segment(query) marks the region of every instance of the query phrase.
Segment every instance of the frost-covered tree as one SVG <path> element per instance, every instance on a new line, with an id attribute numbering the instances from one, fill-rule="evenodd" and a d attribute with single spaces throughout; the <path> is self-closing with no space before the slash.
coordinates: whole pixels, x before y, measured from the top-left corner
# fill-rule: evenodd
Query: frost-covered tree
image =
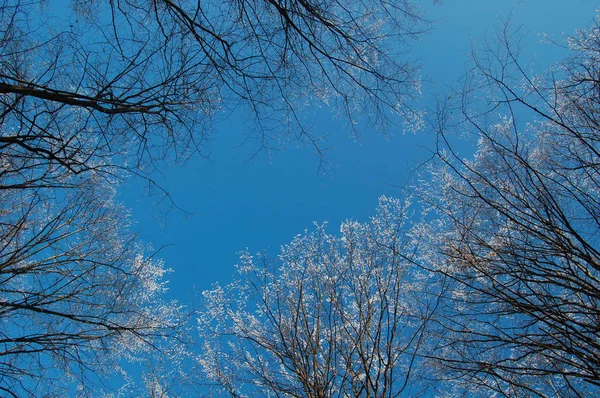
<path id="1" fill-rule="evenodd" d="M 439 160 L 432 168 L 429 181 L 421 189 L 422 197 L 436 215 L 420 235 L 430 237 L 428 257 L 421 257 L 426 266 L 439 272 L 454 282 L 452 294 L 446 295 L 438 324 L 443 342 L 433 354 L 445 364 L 445 376 L 463 383 L 468 388 L 485 396 L 494 393 L 510 396 L 597 396 L 600 392 L 600 42 L 600 24 L 579 32 L 569 40 L 570 53 L 566 59 L 545 76 L 530 77 L 520 62 L 517 37 L 508 27 L 499 33 L 496 43 L 475 54 L 475 63 L 460 102 L 463 119 L 456 122 L 448 108 L 439 114 L 440 151 Z M 476 152 L 472 159 L 464 159 L 452 148 L 452 131 L 473 131 L 478 140 Z"/>
<path id="2" fill-rule="evenodd" d="M 382 197 L 376 215 L 367 224 L 349 220 L 342 224 L 340 237 L 326 233 L 324 225 L 319 226 L 312 232 L 296 236 L 291 243 L 283 247 L 278 259 L 270 259 L 263 254 L 251 255 L 247 252 L 242 253 L 236 278 L 231 284 L 204 292 L 205 304 L 198 322 L 204 348 L 200 362 L 214 393 L 239 397 L 266 396 L 295 397 L 379 397 L 416 396 L 427 386 L 423 379 L 419 379 L 418 354 L 423 343 L 425 329 L 433 310 L 420 299 L 427 294 L 422 277 L 411 265 L 413 254 L 409 237 L 406 233 L 407 204 L 398 200 Z"/>
<path id="3" fill-rule="evenodd" d="M 114 200 L 114 190 L 104 177 L 93 174 L 83 178 L 75 176 L 64 182 L 72 187 L 68 190 L 41 189 L 0 189 L 0 388 L 2 396 L 58 396 L 73 395 L 76 389 L 81 394 L 91 391 L 92 385 L 105 381 L 107 376 L 118 371 L 119 364 L 138 358 L 146 351 L 168 346 L 164 340 L 176 335 L 180 314 L 177 304 L 164 302 L 161 298 L 164 288 L 162 279 L 166 271 L 161 261 L 144 256 L 144 251 L 128 228 L 127 213 Z"/>

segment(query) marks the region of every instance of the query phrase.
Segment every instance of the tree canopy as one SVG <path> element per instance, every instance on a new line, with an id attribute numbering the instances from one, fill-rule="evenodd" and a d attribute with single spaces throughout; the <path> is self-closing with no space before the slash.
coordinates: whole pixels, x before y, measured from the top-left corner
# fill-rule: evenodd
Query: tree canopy
<path id="1" fill-rule="evenodd" d="M 498 33 L 496 40 L 476 55 L 474 67 L 460 97 L 459 112 L 462 120 L 455 124 L 449 107 L 439 114 L 440 147 L 438 160 L 427 181 L 418 189 L 435 216 L 424 235 L 431 235 L 425 265 L 455 282 L 446 297 L 447 310 L 438 322 L 445 342 L 433 355 L 441 358 L 449 378 L 454 378 L 472 392 L 488 391 L 508 396 L 593 396 L 599 392 L 600 346 L 600 316 L 599 199 L 600 85 L 598 65 L 600 49 L 600 25 L 596 24 L 569 39 L 569 56 L 544 77 L 529 76 L 519 58 L 518 35 L 508 28 Z M 478 142 L 473 158 L 463 159 L 453 149 L 450 136 L 457 131 L 471 130 Z"/>
<path id="2" fill-rule="evenodd" d="M 417 366 L 427 324 L 435 307 L 420 299 L 426 292 L 426 281 L 412 265 L 410 242 L 406 224 L 408 204 L 396 199 L 382 197 L 376 214 L 368 224 L 349 220 L 342 224 L 340 238 L 326 233 L 325 226 L 317 226 L 314 231 L 299 235 L 282 249 L 278 259 L 271 259 L 260 254 L 253 256 L 247 252 L 241 253 L 237 279 L 229 285 L 204 292 L 205 301 L 199 315 L 199 330 L 204 344 L 200 363 L 215 393 L 225 393 L 232 396 L 339 397 L 354 396 L 377 397 L 415 396 L 426 389 Z"/>
<path id="3" fill-rule="evenodd" d="M 138 169 L 171 156 L 181 159 L 204 149 L 211 136 L 211 122 L 218 112 L 243 107 L 256 118 L 253 130 L 259 148 L 290 138 L 306 142 L 320 150 L 320 144 L 301 114 L 306 102 L 327 103 L 353 120 L 358 115 L 373 116 L 372 121 L 388 117 L 391 110 L 409 120 L 419 118 L 407 99 L 416 92 L 419 80 L 416 70 L 402 54 L 407 48 L 405 44 L 424 29 L 424 21 L 415 7 L 408 1 L 391 2 L 376 0 L 346 2 L 294 1 L 170 1 L 74 1 L 69 8 L 59 1 L 4 1 L 0 5 L 0 49 L 3 60 L 0 66 L 0 119 L 3 129 L 2 145 L 13 154 L 42 164 L 44 179 L 53 179 L 54 173 L 43 166 L 48 161 L 75 173 L 90 169 L 99 170 L 114 162 L 121 167 Z"/>
<path id="4" fill-rule="evenodd" d="M 153 0 L 72 1 L 0 0 L 0 390 L 5 396 L 124 395 L 176 396 L 201 392 L 234 396 L 323 397 L 461 396 L 586 397 L 600 394 L 600 56 L 600 22 L 568 39 L 568 57 L 543 75 L 532 74 L 522 61 L 519 34 L 507 22 L 490 42 L 474 50 L 473 63 L 460 88 L 430 114 L 437 146 L 405 201 L 382 196 L 375 216 L 367 222 L 344 221 L 337 236 L 321 224 L 295 237 L 278 255 L 242 253 L 233 282 L 206 290 L 199 310 L 165 299 L 167 267 L 135 236 L 127 210 L 115 198 L 120 183 L 131 174 L 149 178 L 169 163 L 205 155 L 218 118 L 238 111 L 253 120 L 247 136 L 257 152 L 290 141 L 308 144 L 320 155 L 323 143 L 307 111 L 321 105 L 344 117 L 350 130 L 363 119 L 379 127 L 397 118 L 408 127 L 424 128 L 423 114 L 412 99 L 419 94 L 419 75 L 409 53 L 410 43 L 430 26 L 413 2 L 406 0 L 231 0 L 227 1 Z M 456 147 L 459 135 L 477 144 L 466 158 Z M 193 339 L 201 347 L 189 347 L 189 320 L 198 321 Z M 128 366 L 141 368 L 141 385 L 128 374 Z M 116 375 L 124 385 L 111 388 Z"/>

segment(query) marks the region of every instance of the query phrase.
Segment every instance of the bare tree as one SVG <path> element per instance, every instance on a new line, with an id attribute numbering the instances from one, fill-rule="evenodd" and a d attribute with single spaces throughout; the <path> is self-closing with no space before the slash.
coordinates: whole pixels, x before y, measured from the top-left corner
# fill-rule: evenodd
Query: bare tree
<path id="1" fill-rule="evenodd" d="M 421 234 L 431 236 L 429 257 L 424 257 L 425 264 L 455 282 L 453 293 L 445 296 L 445 310 L 439 313 L 439 332 L 443 342 L 432 355 L 443 360 L 445 377 L 459 381 L 473 392 L 486 396 L 493 392 L 508 396 L 547 396 L 590 397 L 600 393 L 600 179 L 600 68 L 600 24 L 590 27 L 569 39 L 570 54 L 566 60 L 544 76 L 531 77 L 520 61 L 519 34 L 506 25 L 494 42 L 475 55 L 475 68 L 470 72 L 458 109 L 463 119 L 456 121 L 449 106 L 439 113 L 439 161 L 431 169 L 432 181 L 421 188 L 421 195 L 438 215 Z M 473 131 L 478 140 L 476 152 L 471 160 L 463 159 L 454 149 L 452 132 Z"/>
<path id="2" fill-rule="evenodd" d="M 292 138 L 307 142 L 320 151 L 320 144 L 301 114 L 307 102 L 328 104 L 353 119 L 358 115 L 378 121 L 389 116 L 390 111 L 401 114 L 405 120 L 417 119 L 419 114 L 410 107 L 407 100 L 415 91 L 418 81 L 417 72 L 402 55 L 408 41 L 423 30 L 424 22 L 411 2 L 371 0 L 344 2 L 253 0 L 199 2 L 162 0 L 151 2 L 134 0 L 102 1 L 73 1 L 70 8 L 56 1 L 5 1 L 0 2 L 0 119 L 3 153 L 24 157 L 40 164 L 41 169 L 29 182 L 56 181 L 56 168 L 64 168 L 76 173 L 91 169 L 98 170 L 110 162 L 139 171 L 170 154 L 182 159 L 195 151 L 201 151 L 210 138 L 210 124 L 218 111 L 230 111 L 243 105 L 254 118 L 259 148 Z"/>
<path id="3" fill-rule="evenodd" d="M 414 267 L 410 268 L 412 253 L 407 249 L 411 240 L 406 234 L 407 206 L 399 200 L 382 197 L 376 216 L 368 224 L 349 221 L 342 224 L 340 238 L 325 233 L 324 226 L 318 226 L 314 232 L 297 236 L 290 244 L 283 247 L 278 261 L 272 261 L 263 255 L 251 256 L 248 252 L 242 253 L 236 280 L 225 287 L 218 286 L 204 293 L 206 303 L 199 320 L 204 349 L 200 362 L 209 381 L 215 385 L 213 393 L 222 393 L 233 396 L 337 397 L 352 396 L 377 397 L 416 396 L 426 389 L 426 383 L 420 383 L 417 356 L 424 339 L 424 331 L 433 308 L 418 302 L 417 297 L 426 294 L 425 283 Z"/>

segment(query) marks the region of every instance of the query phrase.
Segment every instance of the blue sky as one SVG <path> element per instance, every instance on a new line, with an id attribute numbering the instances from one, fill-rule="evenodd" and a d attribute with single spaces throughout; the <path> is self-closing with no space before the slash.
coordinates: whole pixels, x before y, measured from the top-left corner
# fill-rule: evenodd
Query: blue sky
<path id="1" fill-rule="evenodd" d="M 139 181 L 129 181 L 120 191 L 119 199 L 130 209 L 142 240 L 156 249 L 163 247 L 159 255 L 174 272 L 168 276 L 171 298 L 176 298 L 184 304 L 197 292 L 207 289 L 215 282 L 226 283 L 233 276 L 238 251 L 248 248 L 252 251 L 270 250 L 274 254 L 295 235 L 312 226 L 313 221 L 329 221 L 329 232 L 334 232 L 343 220 L 349 218 L 365 220 L 372 214 L 381 195 L 400 195 L 399 187 L 408 183 L 413 169 L 429 156 L 433 136 L 426 130 L 415 134 L 396 131 L 386 137 L 375 131 L 361 131 L 361 142 L 354 141 L 339 120 L 331 120 L 326 114 L 316 120 L 314 130 L 329 135 L 327 159 L 331 164 L 326 173 L 318 173 L 318 159 L 309 148 L 291 144 L 286 150 L 248 159 L 254 148 L 249 145 L 240 145 L 250 128 L 242 114 L 234 114 L 217 124 L 210 150 L 210 160 L 195 157 L 183 166 L 173 166 L 154 178 L 186 212 L 175 209 L 165 216 L 156 206 L 156 196 L 148 198 Z M 515 26 L 522 25 L 521 31 L 525 36 L 524 54 L 531 58 L 533 68 L 539 72 L 564 55 L 564 50 L 541 42 L 539 34 L 544 33 L 557 39 L 589 25 L 595 17 L 599 3 L 591 0 L 523 0 L 517 3 L 509 0 L 447 0 L 433 6 L 430 0 L 422 2 L 426 8 L 426 16 L 438 22 L 415 45 L 412 55 L 422 66 L 424 105 L 431 104 L 435 95 L 444 96 L 465 70 L 472 44 L 482 41 L 486 33 L 491 34 L 500 17 L 505 17 L 512 11 Z"/>

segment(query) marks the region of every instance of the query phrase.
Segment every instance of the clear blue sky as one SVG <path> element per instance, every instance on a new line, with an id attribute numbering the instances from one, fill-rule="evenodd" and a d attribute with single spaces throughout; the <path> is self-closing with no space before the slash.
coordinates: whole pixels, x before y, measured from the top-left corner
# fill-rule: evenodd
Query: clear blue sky
<path id="1" fill-rule="evenodd" d="M 410 171 L 428 156 L 432 135 L 426 131 L 415 134 L 398 131 L 386 138 L 374 131 L 363 131 L 361 143 L 354 142 L 340 121 L 332 121 L 326 117 L 316 121 L 315 129 L 330 134 L 329 145 L 336 148 L 326 154 L 328 161 L 333 164 L 324 175 L 317 172 L 318 160 L 309 148 L 292 146 L 282 152 L 247 160 L 254 148 L 240 144 L 248 130 L 243 115 L 232 115 L 229 119 L 218 124 L 210 151 L 210 159 L 192 159 L 183 167 L 173 166 L 154 179 L 171 194 L 177 205 L 192 214 L 174 210 L 164 218 L 162 212 L 156 209 L 154 199 L 146 197 L 138 182 L 130 182 L 121 189 L 119 198 L 131 211 L 142 240 L 156 249 L 169 244 L 159 254 L 174 272 L 168 276 L 171 298 L 178 298 L 184 305 L 195 291 L 199 293 L 217 281 L 227 284 L 233 273 L 238 251 L 248 247 L 252 252 L 267 249 L 275 253 L 295 235 L 310 227 L 313 221 L 329 221 L 330 232 L 335 231 L 343 219 L 350 218 L 365 220 L 373 213 L 379 196 L 400 194 L 397 186 L 407 183 Z M 463 71 L 473 42 L 482 40 L 486 32 L 492 33 L 499 16 L 505 17 L 512 10 L 515 25 L 521 25 L 526 38 L 525 53 L 532 58 L 538 70 L 559 59 L 562 52 L 550 45 L 541 43 L 538 34 L 544 32 L 560 40 L 561 33 L 570 34 L 576 29 L 589 26 L 600 3 L 592 0 L 523 0 L 518 3 L 510 0 L 444 0 L 441 4 L 431 5 L 432 0 L 422 0 L 428 17 L 437 21 L 429 32 L 415 46 L 413 55 L 423 66 L 422 75 L 429 82 L 423 85 L 423 99 L 427 102 L 435 95 L 445 95 L 448 86 L 454 84 Z"/>

